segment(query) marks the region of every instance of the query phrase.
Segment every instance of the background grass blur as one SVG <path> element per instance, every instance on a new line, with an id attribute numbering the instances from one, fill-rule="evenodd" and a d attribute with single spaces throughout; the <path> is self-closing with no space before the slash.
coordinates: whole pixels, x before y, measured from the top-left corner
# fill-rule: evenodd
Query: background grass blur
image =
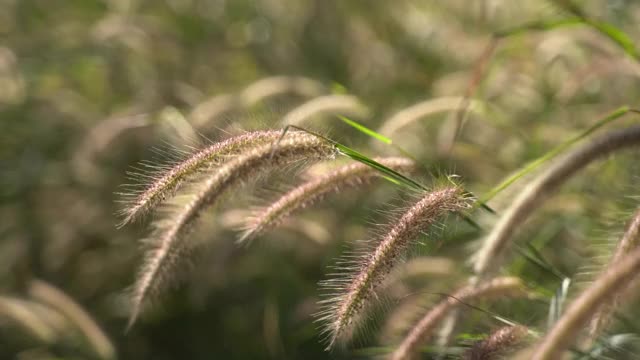
<path id="1" fill-rule="evenodd" d="M 266 202 L 285 180 L 253 184 L 258 200 L 245 188 L 212 213 L 206 228 L 195 235 L 210 244 L 194 261 L 194 270 L 185 274 L 184 284 L 142 319 L 127 336 L 123 333 L 128 314 L 126 288 L 132 283 L 142 257 L 138 242 L 147 230 L 144 222 L 116 230 L 119 185 L 129 183 L 125 173 L 142 160 L 167 161 L 152 149 L 196 144 L 202 136 L 215 140 L 241 129 L 277 127 L 279 118 L 308 99 L 298 94 L 280 94 L 248 107 L 234 107 L 213 118 L 194 123 L 194 109 L 220 94 L 239 94 L 256 80 L 275 75 L 303 76 L 321 83 L 319 92 L 355 94 L 370 111 L 356 120 L 377 130 L 390 115 L 413 104 L 433 98 L 470 95 L 484 104 L 483 111 L 471 111 L 451 148 L 447 144 L 458 111 L 442 112 L 398 131 L 391 138 L 438 173 L 455 173 L 478 195 L 489 190 L 510 173 L 621 105 L 640 106 L 640 63 L 609 38 L 588 26 L 578 25 L 522 32 L 499 41 L 476 87 L 473 78 L 494 33 L 526 24 L 576 17 L 562 6 L 566 1 L 452 0 L 447 1 L 229 0 L 0 0 L 0 292 L 10 299 L 30 299 L 29 286 L 33 278 L 51 283 L 79 303 L 95 320 L 115 346 L 119 359 L 198 359 L 317 358 L 366 356 L 371 346 L 390 343 L 394 311 L 384 311 L 376 326 L 346 353 L 324 353 L 313 317 L 318 297 L 317 283 L 350 241 L 370 238 L 370 224 L 387 222 L 389 210 L 402 203 L 400 191 L 389 183 L 335 197 L 303 214 L 292 227 L 274 231 L 249 248 L 236 247 L 234 225 L 249 205 Z M 627 152 L 578 176 L 536 216 L 517 238 L 532 242 L 553 265 L 577 282 L 589 280 L 589 270 L 597 270 L 636 204 L 638 165 L 632 152 Z M 80 359 L 94 356 L 85 334 L 43 309 L 42 319 L 57 325 L 50 336 L 36 337 L 11 317 L 0 310 L 0 359 Z M 428 256 L 437 256 L 448 275 L 422 274 L 395 284 L 390 309 L 400 309 L 404 294 L 447 291 L 471 272 L 465 264 L 479 234 L 463 227 L 445 232 Z M 584 15 L 619 28 L 636 44 L 640 38 L 640 2 L 629 0 L 586 0 L 574 2 Z M 313 120 L 307 125 L 370 155 L 395 153 L 327 115 Z M 531 326 L 544 325 L 548 303 L 493 306 L 492 310 Z M 506 270 L 553 292 L 559 281 L 518 256 Z M 465 327 L 468 336 L 488 331 L 492 320 L 483 314 L 474 314 L 474 325 Z M 510 201 L 508 192 L 491 204 L 498 210 Z M 609 127 L 618 127 L 635 120 L 630 115 Z M 621 333 L 636 333 L 636 329 L 618 325 Z"/>

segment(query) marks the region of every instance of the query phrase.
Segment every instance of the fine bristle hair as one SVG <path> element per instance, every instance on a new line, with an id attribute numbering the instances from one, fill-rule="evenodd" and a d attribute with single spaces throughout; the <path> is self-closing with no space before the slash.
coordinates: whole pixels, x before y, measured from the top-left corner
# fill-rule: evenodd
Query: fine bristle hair
<path id="1" fill-rule="evenodd" d="M 574 344 L 581 331 L 593 316 L 593 311 L 610 300 L 628 287 L 629 282 L 636 280 L 640 269 L 640 249 L 636 249 L 621 258 L 617 263 L 606 268 L 598 278 L 571 303 L 564 314 L 554 325 L 538 345 L 535 350 L 532 359 L 537 360 L 548 360 L 559 359 L 563 353 Z"/>
<path id="2" fill-rule="evenodd" d="M 334 145 L 322 138 L 308 133 L 295 131 L 287 133 L 281 140 L 251 148 L 229 160 L 216 169 L 215 173 L 194 185 L 195 191 L 187 197 L 186 203 L 173 203 L 174 209 L 165 218 L 154 222 L 154 230 L 147 242 L 151 247 L 146 253 L 146 259 L 132 291 L 132 309 L 129 327 L 134 323 L 149 295 L 155 296 L 173 277 L 172 273 L 177 264 L 185 259 L 185 252 L 189 250 L 190 245 L 185 238 L 201 214 L 208 208 L 214 205 L 223 193 L 235 185 L 243 182 L 272 169 L 307 160 L 333 159 L 337 153 Z"/>
<path id="3" fill-rule="evenodd" d="M 411 359 L 415 357 L 419 349 L 432 335 L 440 324 L 452 310 L 457 308 L 462 304 L 473 300 L 500 297 L 518 297 L 527 296 L 528 293 L 520 279 L 512 277 L 499 277 L 478 285 L 468 285 L 456 291 L 453 295 L 446 298 L 429 310 L 414 326 L 389 358 L 395 360 L 402 360 Z"/>
<path id="4" fill-rule="evenodd" d="M 465 360 L 493 360 L 503 358 L 509 352 L 514 350 L 526 337 L 528 333 L 528 329 L 524 326 L 518 325 L 511 325 L 507 326 L 504 326 L 493 332 L 485 339 L 474 344 L 471 349 L 467 352 L 463 358 Z"/>
<path id="5" fill-rule="evenodd" d="M 270 229 L 279 225 L 291 214 L 320 200 L 331 193 L 335 193 L 370 182 L 374 178 L 382 174 L 368 165 L 360 163 L 355 163 L 341 167 L 315 179 L 310 180 L 285 193 L 269 205 L 254 212 L 238 242 L 242 243 L 253 239 Z M 388 157 L 384 158 L 375 158 L 374 160 L 391 169 L 402 173 L 413 172 L 416 168 L 415 162 L 407 158 L 395 157 Z"/>
<path id="6" fill-rule="evenodd" d="M 608 268 L 614 265 L 618 262 L 628 253 L 637 248 L 640 242 L 640 209 L 638 209 L 633 216 L 617 246 L 614 254 L 609 262 Z M 589 332 L 589 342 L 592 343 L 602 332 L 608 325 L 611 320 L 612 315 L 618 304 L 626 294 L 628 292 L 623 290 L 609 301 L 598 308 L 591 320 Z M 633 281 L 628 288 L 633 288 L 639 281 Z"/>
<path id="7" fill-rule="evenodd" d="M 321 312 L 317 314 L 318 320 L 324 323 L 324 332 L 327 337 L 327 350 L 332 349 L 337 342 L 343 342 L 349 340 L 355 324 L 361 319 L 362 312 L 369 304 L 369 300 L 375 296 L 375 291 L 410 246 L 422 232 L 429 230 L 439 219 L 451 212 L 461 212 L 470 207 L 471 199 L 467 197 L 461 187 L 449 185 L 426 193 L 400 217 L 392 223 L 390 230 L 379 239 L 371 252 L 356 256 L 355 263 L 349 257 L 336 265 L 337 278 L 321 282 L 321 286 L 325 289 L 329 297 L 321 302 L 322 308 Z"/>
<path id="8" fill-rule="evenodd" d="M 128 205 L 121 211 L 123 219 L 119 226 L 123 226 L 132 221 L 142 216 L 168 197 L 174 194 L 185 180 L 225 161 L 229 156 L 240 153 L 249 148 L 277 140 L 282 135 L 282 131 L 272 130 L 268 131 L 258 131 L 250 132 L 218 142 L 190 154 L 174 165 L 166 168 L 162 167 L 159 174 L 141 175 L 151 181 L 140 191 L 120 194 L 125 198 L 123 202 Z"/>
<path id="9" fill-rule="evenodd" d="M 600 136 L 577 148 L 568 152 L 566 156 L 555 163 L 546 171 L 526 186 L 500 218 L 474 257 L 473 266 L 477 277 L 481 278 L 491 271 L 498 268 L 501 262 L 500 257 L 509 243 L 510 238 L 519 226 L 524 223 L 527 219 L 549 194 L 553 192 L 576 173 L 593 161 L 621 149 L 632 146 L 640 145 L 640 125 L 628 128 L 609 132 Z"/>

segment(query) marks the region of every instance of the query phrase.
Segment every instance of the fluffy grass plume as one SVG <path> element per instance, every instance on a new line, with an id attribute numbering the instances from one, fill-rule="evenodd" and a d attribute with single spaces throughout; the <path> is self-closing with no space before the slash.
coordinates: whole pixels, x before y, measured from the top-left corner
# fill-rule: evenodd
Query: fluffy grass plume
<path id="1" fill-rule="evenodd" d="M 311 205 L 331 193 L 339 192 L 347 188 L 354 187 L 364 184 L 382 174 L 370 166 L 360 163 L 354 163 L 339 168 L 327 174 L 311 180 L 291 190 L 283 195 L 266 207 L 257 210 L 246 226 L 246 230 L 240 238 L 238 242 L 244 242 L 255 238 L 269 229 L 277 226 L 287 217 L 296 211 Z M 375 158 L 374 160 L 398 172 L 409 172 L 415 170 L 416 164 L 412 160 L 399 157 Z"/>
<path id="2" fill-rule="evenodd" d="M 512 297 L 524 296 L 529 295 L 520 279 L 512 277 L 499 277 L 491 280 L 477 286 L 472 285 L 468 285 L 459 290 L 436 305 L 421 318 L 391 355 L 389 359 L 398 360 L 413 359 L 418 353 L 419 349 L 429 338 L 434 333 L 441 321 L 445 319 L 448 313 L 449 313 L 463 303 L 481 298 Z"/>
<path id="3" fill-rule="evenodd" d="M 526 337 L 528 333 L 528 329 L 526 327 L 518 325 L 509 325 L 498 329 L 492 333 L 484 340 L 478 342 L 465 354 L 464 359 L 467 360 L 491 360 L 503 358 L 504 355 L 509 352 L 515 350 L 514 348 L 520 344 Z"/>
<path id="4" fill-rule="evenodd" d="M 475 256 L 474 261 L 474 270 L 477 276 L 481 277 L 499 266 L 500 262 L 499 258 L 509 243 L 510 238 L 516 230 L 534 211 L 543 201 L 547 195 L 553 192 L 576 173 L 593 161 L 621 149 L 632 146 L 640 145 L 640 125 L 628 128 L 614 131 L 604 134 L 573 150 L 569 151 L 567 155 L 552 165 L 541 175 L 526 186 L 500 218 Z"/>
<path id="5" fill-rule="evenodd" d="M 282 135 L 282 131 L 273 130 L 269 131 L 255 131 L 236 136 L 208 146 L 189 155 L 183 160 L 159 173 L 148 176 L 151 180 L 140 192 L 122 194 L 125 198 L 126 208 L 121 212 L 124 218 L 120 225 L 120 227 L 140 217 L 171 195 L 180 187 L 184 180 L 197 174 L 213 165 L 218 165 L 231 155 L 237 154 L 251 147 L 274 141 Z"/>
<path id="6" fill-rule="evenodd" d="M 251 148 L 223 164 L 210 176 L 200 183 L 194 185 L 196 189 L 189 197 L 186 204 L 175 204 L 175 211 L 171 212 L 166 218 L 155 223 L 155 229 L 148 241 L 152 247 L 147 251 L 145 262 L 133 288 L 132 301 L 132 311 L 129 326 L 133 324 L 149 295 L 156 295 L 159 291 L 172 277 L 172 273 L 177 262 L 182 261 L 189 246 L 185 238 L 195 222 L 205 210 L 215 204 L 222 194 L 235 185 L 273 168 L 305 160 L 329 159 L 335 157 L 336 149 L 331 143 L 317 136 L 302 132 L 290 132 L 280 140 Z"/>
<path id="7" fill-rule="evenodd" d="M 563 353 L 573 344 L 583 328 L 593 316 L 593 311 L 627 288 L 628 284 L 638 278 L 638 274 L 640 270 L 640 249 L 636 249 L 626 255 L 616 263 L 606 268 L 593 284 L 580 294 L 569 306 L 564 314 L 542 340 L 534 351 L 533 360 L 550 360 L 559 359 Z"/>
<path id="8" fill-rule="evenodd" d="M 328 343 L 327 350 L 333 348 L 337 341 L 348 340 L 355 324 L 377 288 L 399 260 L 401 256 L 418 236 L 422 232 L 426 231 L 440 218 L 450 212 L 460 212 L 470 207 L 471 199 L 465 196 L 464 190 L 457 186 L 448 186 L 427 193 L 397 220 L 387 233 L 380 239 L 372 252 L 364 254 L 355 264 L 346 268 L 352 273 L 344 277 L 325 281 L 321 284 L 330 294 L 330 298 L 322 302 L 323 309 L 319 314 L 319 320 L 326 323 L 325 332 L 328 336 Z M 337 268 L 341 271 L 346 269 Z"/>

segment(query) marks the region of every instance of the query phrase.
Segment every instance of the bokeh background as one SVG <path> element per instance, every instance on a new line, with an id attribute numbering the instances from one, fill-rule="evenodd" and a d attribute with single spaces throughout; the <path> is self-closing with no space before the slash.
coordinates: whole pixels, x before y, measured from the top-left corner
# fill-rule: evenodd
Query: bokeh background
<path id="1" fill-rule="evenodd" d="M 290 174 L 280 174 L 242 187 L 211 212 L 194 236 L 204 243 L 181 282 L 128 333 L 124 332 L 129 311 L 126 289 L 132 284 L 142 259 L 139 241 L 148 231 L 148 220 L 118 229 L 121 185 L 133 182 L 126 173 L 143 160 L 166 164 L 176 152 L 250 129 L 281 127 L 280 118 L 310 99 L 331 94 L 349 96 L 350 105 L 337 111 L 387 135 L 431 169 L 418 177 L 429 183 L 439 175 L 456 173 L 470 190 L 481 195 L 515 170 L 622 105 L 637 106 L 640 93 L 640 63 L 609 38 L 585 24 L 526 31 L 494 41 L 493 34 L 528 23 L 573 18 L 568 1 L 452 0 L 448 1 L 228 0 L 0 0 L 0 359 L 76 359 L 110 357 L 121 359 L 310 359 L 368 357 L 389 350 L 409 318 L 426 307 L 418 302 L 435 300 L 434 292 L 448 292 L 470 274 L 467 261 L 481 234 L 459 222 L 423 244 L 390 286 L 388 305 L 374 320 L 370 330 L 347 350 L 325 353 L 313 315 L 319 295 L 317 283 L 330 272 L 328 268 L 353 241 L 371 238 L 377 224 L 386 223 L 408 198 L 399 188 L 383 182 L 328 199 L 246 248 L 235 245 L 237 227 L 251 206 L 263 204 L 292 183 Z M 636 203 L 638 167 L 634 152 L 625 152 L 577 177 L 537 215 L 517 238 L 534 244 L 547 259 L 576 282 L 587 281 L 604 261 Z M 637 45 L 640 35 L 640 2 L 629 0 L 586 0 L 573 3 L 588 17 L 616 26 Z M 395 154 L 393 148 L 377 143 L 329 115 L 311 117 L 304 125 L 371 155 Z M 491 311 L 543 329 L 549 306 L 543 300 L 486 304 Z M 554 293 L 558 280 L 518 256 L 504 269 Z M 495 320 L 479 312 L 465 321 L 465 333 L 452 344 L 452 357 L 476 336 L 496 327 Z M 392 131 L 384 127 L 398 111 L 434 98 L 431 114 Z M 636 333 L 632 323 L 622 321 L 616 333 Z M 508 191 L 491 205 L 498 210 L 511 199 Z M 638 120 L 629 115 L 608 127 L 620 127 Z"/>

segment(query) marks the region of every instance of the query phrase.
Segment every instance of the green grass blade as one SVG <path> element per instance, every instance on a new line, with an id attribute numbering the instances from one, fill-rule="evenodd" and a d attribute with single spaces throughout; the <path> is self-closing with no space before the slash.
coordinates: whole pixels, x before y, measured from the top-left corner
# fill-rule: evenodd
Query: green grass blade
<path id="1" fill-rule="evenodd" d="M 392 140 L 389 138 L 359 123 L 344 116 L 337 115 L 342 121 L 358 130 L 363 133 L 382 142 L 386 144 L 392 144 Z"/>
<path id="2" fill-rule="evenodd" d="M 494 33 L 494 36 L 498 38 L 502 38 L 521 34 L 530 31 L 545 31 L 563 27 L 585 24 L 584 20 L 577 18 L 571 18 L 567 19 L 556 20 L 546 21 L 535 21 L 511 28 Z"/>
<path id="3" fill-rule="evenodd" d="M 634 44 L 634 41 L 625 33 L 623 31 L 608 23 L 604 23 L 586 19 L 586 23 L 610 39 L 617 44 L 631 57 L 636 60 L 640 60 L 640 55 L 637 49 Z"/>
<path id="4" fill-rule="evenodd" d="M 360 153 L 359 152 L 344 145 L 334 142 L 335 145 L 341 153 L 355 160 L 367 165 L 384 174 L 388 177 L 409 188 L 417 190 L 428 190 L 425 186 L 412 179 L 409 178 L 393 170 Z"/>

